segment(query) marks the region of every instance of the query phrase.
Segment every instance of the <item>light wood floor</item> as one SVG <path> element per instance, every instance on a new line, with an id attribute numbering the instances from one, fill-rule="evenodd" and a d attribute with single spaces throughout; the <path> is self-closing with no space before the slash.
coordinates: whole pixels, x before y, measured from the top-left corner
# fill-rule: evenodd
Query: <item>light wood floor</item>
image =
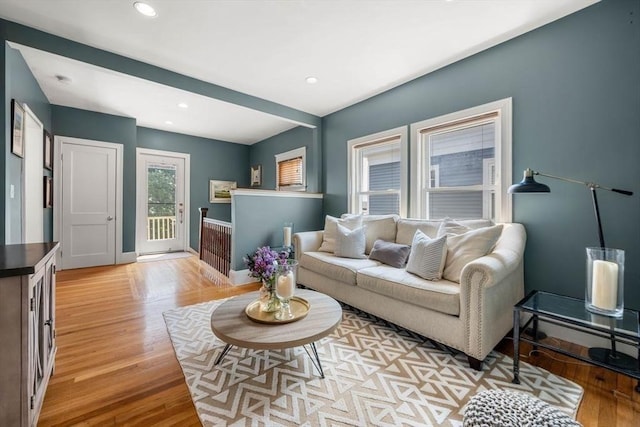
<path id="1" fill-rule="evenodd" d="M 58 349 L 55 373 L 48 387 L 39 425 L 178 425 L 183 426 L 200 425 L 192 403 L 179 365 L 175 357 L 161 313 L 172 308 L 225 297 L 257 289 L 257 284 L 235 287 L 214 283 L 206 278 L 196 257 L 173 260 L 63 271 L 57 274 L 57 327 Z M 525 360 L 581 384 L 586 391 L 577 419 L 586 426 L 640 426 L 640 394 L 633 391 L 635 384 L 631 379 L 600 368 L 560 361 L 569 359 L 553 354 L 554 359 L 542 354 Z M 505 353 L 511 353 L 512 343 L 506 339 L 498 348 Z M 566 347 L 576 351 L 587 350 L 566 342 Z"/>

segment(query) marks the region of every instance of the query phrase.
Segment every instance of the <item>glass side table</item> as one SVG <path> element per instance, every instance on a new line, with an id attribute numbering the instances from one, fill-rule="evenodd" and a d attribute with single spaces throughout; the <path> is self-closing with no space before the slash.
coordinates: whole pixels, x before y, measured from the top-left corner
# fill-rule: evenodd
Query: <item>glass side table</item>
<path id="1" fill-rule="evenodd" d="M 584 300 L 554 294 L 540 291 L 533 291 L 514 306 L 514 317 L 513 338 L 514 346 L 513 369 L 514 376 L 513 383 L 519 384 L 519 347 L 520 341 L 533 344 L 534 349 L 542 347 L 594 365 L 603 367 L 639 380 L 635 390 L 640 393 L 640 317 L 638 311 L 625 309 L 622 317 L 616 318 L 599 315 L 586 310 Z M 538 341 L 538 322 L 544 322 L 575 330 L 592 335 L 608 339 L 610 343 L 610 348 L 589 348 L 589 358 L 579 355 L 549 344 Z M 631 346 L 638 350 L 638 360 L 616 350 L 616 343 L 623 343 Z M 533 338 L 524 337 L 520 333 L 531 325 Z M 520 325 L 521 313 L 527 313 L 531 315 L 524 325 Z"/>

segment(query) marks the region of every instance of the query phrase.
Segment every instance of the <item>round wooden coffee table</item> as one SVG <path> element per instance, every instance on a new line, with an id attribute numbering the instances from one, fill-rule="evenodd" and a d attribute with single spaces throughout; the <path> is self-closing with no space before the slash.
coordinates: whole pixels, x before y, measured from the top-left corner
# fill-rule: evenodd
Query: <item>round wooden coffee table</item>
<path id="1" fill-rule="evenodd" d="M 341 322 L 342 316 L 342 310 L 338 302 L 326 295 L 310 290 L 296 289 L 296 296 L 307 300 L 310 305 L 309 313 L 302 319 L 287 324 L 267 324 L 255 322 L 249 318 L 245 312 L 245 307 L 259 298 L 259 292 L 252 292 L 235 297 L 223 303 L 214 310 L 211 317 L 211 327 L 214 334 L 227 344 L 217 358 L 214 364 L 218 365 L 233 346 L 254 349 L 281 349 L 302 346 L 323 379 L 324 375 L 316 347 L 315 342 L 333 332 Z M 311 347 L 311 354 L 307 348 L 307 343 Z"/>

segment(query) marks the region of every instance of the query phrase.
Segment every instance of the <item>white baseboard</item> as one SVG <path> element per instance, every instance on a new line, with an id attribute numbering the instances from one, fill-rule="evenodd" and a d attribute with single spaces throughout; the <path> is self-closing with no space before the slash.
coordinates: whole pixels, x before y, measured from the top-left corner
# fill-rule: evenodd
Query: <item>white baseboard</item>
<path id="1" fill-rule="evenodd" d="M 187 250 L 187 252 L 189 252 L 195 255 L 198 255 L 199 257 L 199 252 L 195 250 L 190 247 L 188 247 Z"/>
<path id="2" fill-rule="evenodd" d="M 137 260 L 137 256 L 136 252 L 124 252 L 122 253 L 117 255 L 116 264 L 122 264 L 135 263 Z"/>
<path id="3" fill-rule="evenodd" d="M 562 327 L 557 325 L 540 322 L 539 325 L 539 330 L 544 332 L 550 337 L 554 337 L 561 340 L 577 344 L 588 348 L 595 347 L 610 348 L 611 346 L 610 340 L 588 334 L 583 332 Z M 616 342 L 616 350 L 636 358 L 638 357 L 638 350 L 627 344 Z"/>
<path id="4" fill-rule="evenodd" d="M 250 283 L 257 281 L 248 275 L 250 270 L 246 269 L 237 271 L 231 270 L 229 272 L 229 281 L 234 285 L 242 285 Z"/>

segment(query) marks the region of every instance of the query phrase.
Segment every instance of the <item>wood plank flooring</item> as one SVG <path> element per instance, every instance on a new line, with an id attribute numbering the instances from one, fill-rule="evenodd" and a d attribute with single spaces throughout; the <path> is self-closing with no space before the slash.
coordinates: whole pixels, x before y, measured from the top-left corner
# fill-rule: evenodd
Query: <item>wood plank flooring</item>
<path id="1" fill-rule="evenodd" d="M 124 425 L 197 426 L 199 422 L 180 368 L 173 351 L 161 313 L 172 308 L 230 296 L 257 289 L 258 284 L 234 287 L 217 280 L 209 281 L 209 271 L 194 257 L 172 260 L 62 271 L 57 274 L 57 327 L 58 349 L 55 372 L 47 391 L 39 422 L 41 426 L 61 425 L 106 426 Z M 633 391 L 636 382 L 629 378 L 548 352 L 553 358 L 545 354 L 529 356 L 525 360 L 581 384 L 585 389 L 585 394 L 577 419 L 586 426 L 640 426 L 640 394 Z M 512 350 L 512 342 L 505 339 L 498 348 L 509 355 Z M 568 343 L 562 343 L 567 348 L 583 352 L 587 349 Z M 523 355 L 527 356 L 529 349 L 523 345 Z"/>

